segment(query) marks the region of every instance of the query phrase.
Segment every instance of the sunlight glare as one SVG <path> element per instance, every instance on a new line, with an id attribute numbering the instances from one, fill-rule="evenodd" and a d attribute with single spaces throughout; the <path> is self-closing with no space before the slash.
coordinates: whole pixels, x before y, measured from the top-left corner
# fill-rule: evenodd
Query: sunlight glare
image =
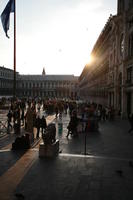
<path id="1" fill-rule="evenodd" d="M 93 62 L 94 58 L 92 55 L 90 55 L 88 60 L 88 64 L 91 64 Z"/>

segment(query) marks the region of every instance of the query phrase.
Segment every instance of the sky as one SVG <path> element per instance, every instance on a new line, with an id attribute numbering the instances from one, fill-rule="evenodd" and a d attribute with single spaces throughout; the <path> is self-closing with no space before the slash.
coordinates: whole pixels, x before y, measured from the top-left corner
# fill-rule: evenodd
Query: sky
<path id="1" fill-rule="evenodd" d="M 44 0 L 16 0 L 16 19 L 17 23 L 16 30 L 17 35 L 16 40 L 16 70 L 21 74 L 41 74 L 44 67 L 46 74 L 73 74 L 76 76 L 80 76 L 84 67 L 89 61 L 89 57 L 93 47 L 110 15 L 110 14 L 115 15 L 117 12 L 117 0 Z M 0 19 L 0 66 L 3 66 L 7 68 L 13 69 L 13 13 L 11 13 L 10 20 L 10 27 L 8 33 L 11 39 L 6 38 Z M 0 16 L 4 9 L 8 1 L 9 0 L 0 0 Z"/>

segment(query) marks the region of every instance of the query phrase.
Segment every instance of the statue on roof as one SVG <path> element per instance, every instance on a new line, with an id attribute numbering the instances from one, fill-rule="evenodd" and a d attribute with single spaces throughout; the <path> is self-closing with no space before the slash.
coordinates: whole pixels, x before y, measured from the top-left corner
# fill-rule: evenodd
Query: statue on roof
<path id="1" fill-rule="evenodd" d="M 42 75 L 46 75 L 45 70 L 45 68 L 43 68 Z"/>

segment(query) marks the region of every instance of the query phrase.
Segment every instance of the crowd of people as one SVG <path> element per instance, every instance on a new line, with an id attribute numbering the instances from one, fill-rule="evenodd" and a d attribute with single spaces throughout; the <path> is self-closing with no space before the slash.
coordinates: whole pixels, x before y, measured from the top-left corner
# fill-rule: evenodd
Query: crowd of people
<path id="1" fill-rule="evenodd" d="M 79 103 L 81 104 L 77 104 L 75 108 L 70 112 L 70 120 L 69 124 L 67 128 L 68 128 L 68 131 L 67 138 L 69 135 L 70 134 L 74 136 L 77 136 L 78 134 L 77 128 L 79 124 L 82 124 L 82 132 L 97 131 L 99 126 L 98 125 L 99 121 L 114 120 L 114 118 L 115 112 L 113 108 L 103 107 L 102 105 L 94 103 Z"/>
<path id="2" fill-rule="evenodd" d="M 59 100 L 54 99 L 52 100 L 37 100 L 39 101 L 31 100 L 24 100 L 12 102 L 9 111 L 7 115 L 8 121 L 8 129 L 14 128 L 14 132 L 16 133 L 20 133 L 21 127 L 22 126 L 24 126 L 27 131 L 32 117 L 32 123 L 29 127 L 36 127 L 37 131 L 36 137 L 38 138 L 39 137 L 40 129 L 42 134 L 44 133 L 47 126 L 46 120 L 44 115 L 40 117 L 40 110 L 41 110 L 45 111 L 46 115 L 53 114 L 55 114 L 56 119 L 58 116 L 61 118 L 63 113 L 65 114 L 69 113 L 70 117 L 70 119 L 69 123 L 67 127 L 68 131 L 67 138 L 70 134 L 73 136 L 77 136 L 78 134 L 78 126 L 81 122 L 82 126 L 82 132 L 95 131 L 99 130 L 98 129 L 98 125 L 99 121 L 114 120 L 115 116 L 115 110 L 111 107 L 104 106 L 100 104 L 92 103 L 80 103 L 75 101 L 71 101 Z M 133 125 L 133 117 L 130 117 L 129 119 L 131 126 L 131 130 L 128 131 L 132 133 Z"/>
<path id="3" fill-rule="evenodd" d="M 28 128 L 31 122 L 32 121 L 32 130 L 35 126 L 37 129 L 37 137 L 39 137 L 39 132 L 41 128 L 43 134 L 44 130 L 46 127 L 47 126 L 45 117 L 44 116 L 40 117 L 39 113 L 41 104 L 40 102 L 33 101 L 29 101 L 21 100 L 23 101 L 18 100 L 20 101 L 11 102 L 11 105 L 8 112 L 7 117 L 8 125 L 8 129 L 10 129 L 14 128 L 14 133 L 20 133 L 21 127 L 24 126 L 25 130 L 28 130 Z M 32 117 L 32 120 L 31 119 Z"/>

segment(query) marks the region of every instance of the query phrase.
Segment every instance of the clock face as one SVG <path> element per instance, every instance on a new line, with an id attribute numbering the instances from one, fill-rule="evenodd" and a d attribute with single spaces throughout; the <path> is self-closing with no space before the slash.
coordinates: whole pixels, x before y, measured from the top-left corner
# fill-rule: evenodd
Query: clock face
<path id="1" fill-rule="evenodd" d="M 124 50 L 124 35 L 122 33 L 120 40 L 120 52 L 121 56 L 123 56 Z"/>

